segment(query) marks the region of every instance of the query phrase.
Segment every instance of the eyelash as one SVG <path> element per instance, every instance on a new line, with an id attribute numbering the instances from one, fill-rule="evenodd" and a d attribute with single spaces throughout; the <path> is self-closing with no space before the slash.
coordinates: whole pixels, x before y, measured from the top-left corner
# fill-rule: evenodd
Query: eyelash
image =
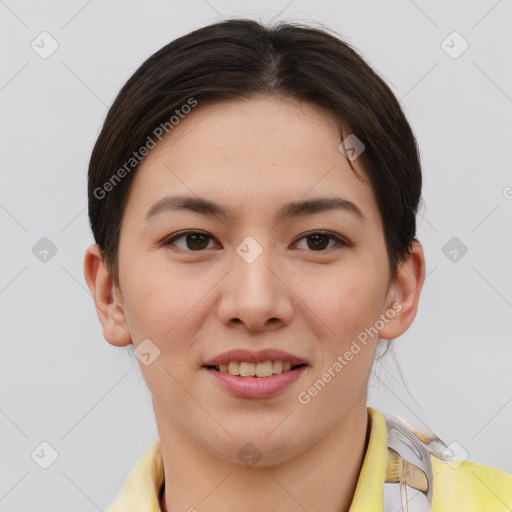
<path id="1" fill-rule="evenodd" d="M 346 246 L 347 247 L 351 245 L 348 242 L 339 236 L 331 232 L 327 231 L 320 230 L 307 233 L 297 240 L 299 241 L 314 235 L 321 235 L 326 237 L 337 242 L 342 247 Z M 163 246 L 170 246 L 174 242 L 179 239 L 184 238 L 188 235 L 197 234 L 205 236 L 213 240 L 213 237 L 205 232 L 194 230 L 187 230 L 167 238 L 162 241 L 161 244 Z M 185 252 L 202 252 L 208 249 L 192 250 L 179 249 Z M 317 251 L 311 250 L 308 252 L 325 252 L 329 249 L 323 249 Z"/>

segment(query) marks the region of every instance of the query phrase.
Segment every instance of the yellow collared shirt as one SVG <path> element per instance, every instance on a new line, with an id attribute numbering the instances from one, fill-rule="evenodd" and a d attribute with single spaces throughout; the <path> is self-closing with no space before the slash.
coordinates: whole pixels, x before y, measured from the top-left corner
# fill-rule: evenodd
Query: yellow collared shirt
<path id="1" fill-rule="evenodd" d="M 432 512 L 512 512 L 512 475 L 494 468 L 467 461 L 460 464 L 450 464 L 432 455 L 433 493 Z M 351 506 L 349 512 L 383 512 L 383 492 L 387 463 L 386 429 L 384 414 L 369 407 L 367 409 L 370 421 L 370 438 Z M 122 489 L 106 512 L 162 512 L 159 503 L 159 493 L 163 484 L 164 474 L 159 439 L 154 441 L 130 473 Z"/>

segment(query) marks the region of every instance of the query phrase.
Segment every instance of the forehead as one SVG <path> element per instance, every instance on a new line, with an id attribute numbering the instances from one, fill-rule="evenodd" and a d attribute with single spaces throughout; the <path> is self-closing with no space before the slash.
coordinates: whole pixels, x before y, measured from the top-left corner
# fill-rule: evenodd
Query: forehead
<path id="1" fill-rule="evenodd" d="M 250 99 L 222 100 L 198 105 L 186 116 L 152 149 L 139 166 L 132 187 L 130 202 L 141 209 L 139 216 L 147 213 L 141 208 L 147 208 L 168 194 L 186 194 L 210 198 L 219 203 L 228 205 L 241 214 L 246 211 L 269 212 L 290 201 L 320 196 L 340 196 L 354 202 L 371 222 L 379 222 L 379 216 L 370 183 L 363 183 L 356 177 L 339 146 L 341 141 L 338 120 L 332 112 L 320 106 L 298 99 L 258 96 Z M 352 164 L 361 176 L 368 180 L 364 171 L 355 159 Z"/>
<path id="2" fill-rule="evenodd" d="M 218 100 L 199 105 L 178 123 L 146 160 L 148 164 L 172 150 L 184 152 L 193 148 L 195 154 L 189 155 L 189 159 L 206 155 L 210 158 L 225 159 L 225 155 L 242 156 L 257 156 L 259 161 L 269 159 L 277 163 L 280 157 L 290 158 L 290 152 L 310 153 L 312 146 L 316 145 L 319 139 L 323 140 L 325 146 L 334 144 L 335 151 L 339 143 L 338 121 L 332 112 L 322 107 L 299 99 L 257 95 L 249 99 Z M 325 160 L 329 162 L 329 156 L 325 154 Z"/>

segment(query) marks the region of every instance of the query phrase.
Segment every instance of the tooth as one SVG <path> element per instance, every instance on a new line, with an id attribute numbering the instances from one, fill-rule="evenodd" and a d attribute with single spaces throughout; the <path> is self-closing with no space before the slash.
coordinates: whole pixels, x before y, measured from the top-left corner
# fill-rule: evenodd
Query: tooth
<path id="1" fill-rule="evenodd" d="M 278 361 L 273 361 L 272 366 L 273 372 L 274 374 L 278 374 L 282 372 L 283 370 L 283 362 L 280 360 L 276 360 Z"/>
<path id="2" fill-rule="evenodd" d="M 256 374 L 256 364 L 254 363 L 241 362 L 239 368 L 239 372 L 240 376 L 246 377 L 247 376 L 255 376 Z"/>
<path id="3" fill-rule="evenodd" d="M 221 372 L 237 376 L 248 377 L 256 376 L 259 377 L 268 377 L 273 374 L 275 375 L 290 370 L 292 366 L 290 362 L 284 362 L 281 360 L 268 360 L 262 363 L 256 363 L 231 361 L 227 364 L 219 364 L 217 369 Z"/>
<path id="4" fill-rule="evenodd" d="M 239 375 L 239 363 L 236 361 L 230 361 L 228 364 L 228 373 L 230 373 L 232 375 Z"/>
<path id="5" fill-rule="evenodd" d="M 256 364 L 255 372 L 257 377 L 267 377 L 272 375 L 273 373 L 273 365 L 271 360 L 265 362 Z"/>

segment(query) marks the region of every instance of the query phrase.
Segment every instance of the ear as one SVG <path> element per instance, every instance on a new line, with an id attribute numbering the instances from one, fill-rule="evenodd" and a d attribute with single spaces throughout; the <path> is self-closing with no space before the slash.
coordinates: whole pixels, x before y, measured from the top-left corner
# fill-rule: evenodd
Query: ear
<path id="1" fill-rule="evenodd" d="M 425 278 L 425 259 L 422 244 L 418 241 L 414 241 L 412 251 L 400 265 L 398 271 L 397 276 L 389 287 L 385 303 L 385 308 L 382 312 L 388 320 L 384 327 L 379 333 L 379 338 L 390 339 L 398 337 L 408 329 L 416 316 L 420 295 Z"/>
<path id="2" fill-rule="evenodd" d="M 103 334 L 106 340 L 111 344 L 117 346 L 125 346 L 133 342 L 129 331 L 121 294 L 112 277 L 105 266 L 100 248 L 98 244 L 93 244 L 87 250 L 85 254 L 84 265 L 84 274 L 86 281 L 94 300 L 98 317 L 103 327 Z"/>

